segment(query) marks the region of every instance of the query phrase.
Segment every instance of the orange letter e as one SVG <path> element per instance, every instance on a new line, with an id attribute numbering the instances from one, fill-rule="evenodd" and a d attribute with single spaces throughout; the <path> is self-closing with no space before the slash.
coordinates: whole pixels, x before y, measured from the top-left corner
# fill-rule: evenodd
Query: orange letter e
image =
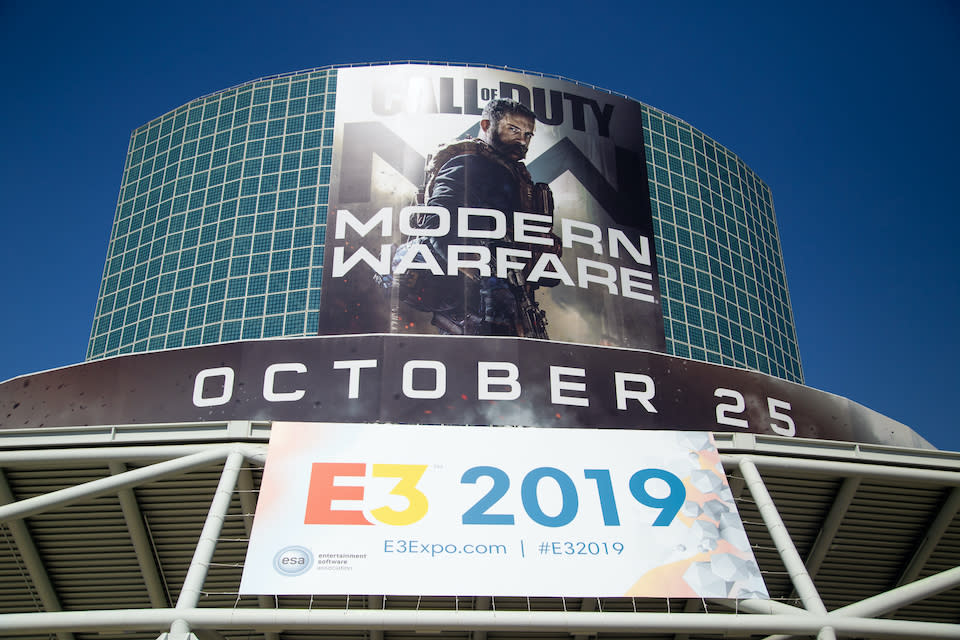
<path id="1" fill-rule="evenodd" d="M 331 508 L 333 500 L 363 500 L 364 486 L 334 486 L 334 479 L 338 476 L 364 477 L 366 465 L 362 463 L 313 463 L 309 486 L 304 524 L 372 525 L 359 510 L 335 510 Z"/>

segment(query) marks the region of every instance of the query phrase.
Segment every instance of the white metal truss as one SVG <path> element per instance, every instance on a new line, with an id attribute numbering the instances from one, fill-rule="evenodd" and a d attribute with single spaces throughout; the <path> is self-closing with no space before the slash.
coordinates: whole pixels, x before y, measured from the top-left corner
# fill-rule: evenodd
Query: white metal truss
<path id="1" fill-rule="evenodd" d="M 700 637 L 744 637 L 767 634 L 771 640 L 798 636 L 823 638 L 960 638 L 960 610 L 951 610 L 960 595 L 960 458 L 957 454 L 728 434 L 716 435 L 725 469 L 747 488 L 753 503 L 737 498 L 741 511 L 755 508 L 777 559 L 790 577 L 781 600 L 689 601 L 667 611 L 623 609 L 623 603 L 584 599 L 561 609 L 527 603 L 526 611 L 497 605 L 499 598 L 476 597 L 466 606 L 413 607 L 385 596 L 365 596 L 363 605 L 336 609 L 260 596 L 253 606 L 206 606 L 217 547 L 238 542 L 224 537 L 224 524 L 239 509 L 243 526 L 230 528 L 248 537 L 259 471 L 265 459 L 268 428 L 260 423 L 225 423 L 144 428 L 96 427 L 60 431 L 60 448 L 53 432 L 0 434 L 0 529 L 14 548 L 12 555 L 37 597 L 34 612 L 7 603 L 0 585 L 0 636 L 31 638 L 55 634 L 60 640 L 125 633 L 167 634 L 169 640 L 248 637 L 251 632 L 268 640 L 278 640 L 287 634 L 364 632 L 359 636 L 380 640 L 387 634 L 431 632 L 484 639 L 487 634 L 553 633 L 563 636 L 696 634 Z M 99 505 L 103 499 L 116 500 L 116 517 L 127 527 L 147 606 L 116 609 L 108 601 L 84 609 L 68 603 L 86 600 L 58 592 L 58 578 L 72 562 L 35 543 L 34 520 L 74 505 Z M 852 509 L 879 509 L 870 498 L 857 507 L 862 492 L 889 490 L 891 503 L 908 506 L 898 487 L 910 498 L 943 495 L 926 510 L 925 534 L 900 545 L 901 566 L 887 588 L 836 607 L 827 602 L 845 601 L 828 578 L 817 580 L 842 553 L 845 521 Z M 194 488 L 210 502 L 199 531 L 173 532 L 175 544 L 158 544 L 143 502 L 156 501 L 150 509 L 177 509 L 178 494 L 166 495 L 164 482 L 189 477 L 195 471 L 206 475 Z M 770 487 L 770 476 L 778 486 L 818 477 L 836 488 L 816 516 L 792 514 L 803 506 L 789 502 L 789 490 Z M 904 618 L 888 617 L 946 592 L 954 594 L 945 604 L 932 603 L 930 613 Z M 790 530 L 803 528 L 804 518 L 816 520 L 818 530 L 802 555 Z M 193 548 L 183 573 L 165 548 L 185 545 Z M 100 476 L 85 481 L 69 469 L 103 467 Z M 240 567 L 227 568 L 227 597 L 236 590 Z M 61 469 L 66 486 L 43 490 Z M 82 569 L 85 558 L 72 561 Z"/>

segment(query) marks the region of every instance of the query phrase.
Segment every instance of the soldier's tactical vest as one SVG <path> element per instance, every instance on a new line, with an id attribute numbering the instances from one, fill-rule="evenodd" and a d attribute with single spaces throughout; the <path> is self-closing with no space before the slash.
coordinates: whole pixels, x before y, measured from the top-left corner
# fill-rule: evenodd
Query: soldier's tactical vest
<path id="1" fill-rule="evenodd" d="M 515 181 L 520 195 L 520 211 L 541 214 L 553 217 L 554 205 L 552 191 L 547 183 L 534 183 L 529 172 L 523 163 L 511 161 L 503 157 L 480 139 L 456 141 L 442 146 L 426 160 L 424 183 L 418 193 L 418 204 L 426 204 L 430 199 L 439 171 L 449 160 L 462 155 L 481 155 L 505 168 Z M 458 278 L 436 276 L 424 271 L 412 270 L 389 281 L 398 288 L 398 300 L 420 311 L 431 311 L 438 314 L 463 308 L 464 278 L 476 279 L 476 275 L 461 272 Z M 545 318 L 533 299 L 532 288 L 524 286 L 515 294 L 522 294 L 525 304 L 520 304 L 522 313 L 534 319 L 529 323 L 539 328 L 522 331 L 519 335 L 546 338 Z M 422 242 L 423 238 L 414 237 L 401 245 L 394 256 L 394 264 L 406 252 L 412 250 L 414 245 Z M 517 244 L 530 250 L 536 257 L 545 250 L 542 245 Z M 558 237 L 554 236 L 554 245 L 548 251 L 559 255 L 561 251 Z M 508 232 L 507 242 L 512 244 L 512 227 Z M 457 333 L 454 326 L 449 332 Z M 418 220 L 417 227 L 423 222 Z"/>
<path id="2" fill-rule="evenodd" d="M 457 156 L 466 155 L 480 155 L 504 167 L 513 178 L 517 186 L 520 197 L 520 210 L 527 213 L 535 213 L 553 216 L 554 207 L 553 196 L 548 184 L 544 183 L 534 183 L 529 172 L 523 163 L 511 161 L 498 153 L 483 140 L 477 138 L 470 140 L 462 140 L 443 145 L 434 153 L 427 157 L 424 183 L 418 193 L 418 204 L 426 204 L 430 199 L 438 173 L 446 163 Z"/>

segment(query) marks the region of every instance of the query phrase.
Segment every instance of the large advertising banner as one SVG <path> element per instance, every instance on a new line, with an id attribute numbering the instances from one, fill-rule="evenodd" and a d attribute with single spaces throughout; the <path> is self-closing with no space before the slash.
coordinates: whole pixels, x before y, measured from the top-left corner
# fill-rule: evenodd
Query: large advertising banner
<path id="1" fill-rule="evenodd" d="M 320 334 L 400 333 L 515 336 L 664 351 L 665 345 L 639 103 L 562 80 L 493 69 L 419 65 L 390 65 L 339 70 L 334 145 L 320 316 Z"/>
<path id="2" fill-rule="evenodd" d="M 767 593 L 709 432 L 558 430 L 520 428 L 278 423 L 274 425 L 240 589 L 241 594 L 332 594 L 355 593 L 506 596 L 766 598 Z"/>

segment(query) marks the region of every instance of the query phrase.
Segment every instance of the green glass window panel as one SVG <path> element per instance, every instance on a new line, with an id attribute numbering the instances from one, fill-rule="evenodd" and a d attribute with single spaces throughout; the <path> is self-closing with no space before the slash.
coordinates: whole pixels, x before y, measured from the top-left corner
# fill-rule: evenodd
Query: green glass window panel
<path id="1" fill-rule="evenodd" d="M 221 321 L 223 310 L 223 303 L 211 303 L 206 308 L 206 312 L 204 315 L 204 320 L 207 324 L 219 322 Z"/>
<path id="2" fill-rule="evenodd" d="M 275 138 L 271 138 L 267 140 L 264 149 L 264 153 L 268 155 L 277 154 L 281 153 L 282 149 L 282 138 L 277 137 Z"/>
<path id="3" fill-rule="evenodd" d="M 175 281 L 175 275 L 171 273 L 167 273 L 160 277 L 159 292 L 162 293 L 166 293 L 170 292 L 174 289 Z"/>
<path id="4" fill-rule="evenodd" d="M 289 268 L 290 256 L 290 252 L 282 250 L 278 251 L 275 250 L 272 255 L 271 260 L 271 265 L 270 269 L 273 271 L 285 270 Z"/>
<path id="5" fill-rule="evenodd" d="M 248 298 L 246 301 L 244 316 L 248 318 L 263 315 L 265 302 L 265 297 L 261 295 Z"/>
<path id="6" fill-rule="evenodd" d="M 241 336 L 241 322 L 228 322 L 223 325 L 222 330 L 221 339 L 224 341 L 228 341 L 239 340 Z"/>
<path id="7" fill-rule="evenodd" d="M 251 141 L 256 140 L 262 141 L 262 140 L 266 135 L 266 122 L 257 122 L 252 124 L 248 128 L 248 137 Z"/>
<path id="8" fill-rule="evenodd" d="M 293 246 L 296 247 L 306 247 L 310 245 L 312 233 L 310 228 L 299 228 L 295 230 Z M 296 257 L 294 260 L 294 264 L 296 264 Z"/>
<path id="9" fill-rule="evenodd" d="M 276 210 L 277 198 L 277 194 L 269 194 L 261 195 L 258 200 L 257 209 L 258 213 L 268 212 L 272 212 Z M 269 217 L 272 219 L 272 215 Z"/>
<path id="10" fill-rule="evenodd" d="M 271 273 L 270 275 L 269 292 L 275 292 L 283 291 L 287 288 L 288 276 L 288 272 L 279 272 L 277 273 Z"/>
<path id="11" fill-rule="evenodd" d="M 139 315 L 140 305 L 135 303 L 127 307 L 125 312 L 125 316 L 124 320 L 125 324 L 129 324 L 135 322 L 139 319 Z"/>
<path id="12" fill-rule="evenodd" d="M 248 282 L 247 293 L 249 295 L 253 295 L 264 294 L 266 291 L 266 275 L 257 275 L 249 278 Z"/>
<path id="13" fill-rule="evenodd" d="M 223 183 L 226 171 L 224 167 L 213 168 L 209 173 L 208 184 L 212 186 L 219 185 Z"/>
<path id="14" fill-rule="evenodd" d="M 202 329 L 202 333 L 201 344 L 210 344 L 218 342 L 220 333 L 220 325 L 215 324 L 207 326 Z"/>
<path id="15" fill-rule="evenodd" d="M 303 311 L 306 309 L 307 297 L 307 292 L 304 290 L 291 292 L 287 296 L 287 312 L 296 311 Z"/>
<path id="16" fill-rule="evenodd" d="M 200 283 L 209 282 L 211 266 L 209 264 L 205 264 L 197 267 L 194 273 L 194 283 Z"/>
<path id="17" fill-rule="evenodd" d="M 195 307 L 190 309 L 188 315 L 187 326 L 191 328 L 199 326 L 203 323 L 204 313 L 204 307 Z"/>
<path id="18" fill-rule="evenodd" d="M 187 312 L 184 310 L 174 311 L 170 316 L 169 329 L 171 331 L 178 331 L 184 329 L 185 325 Z"/>
<path id="19" fill-rule="evenodd" d="M 224 320 L 234 320 L 241 319 L 243 315 L 244 300 L 240 299 L 229 299 L 224 306 Z"/>
<path id="20" fill-rule="evenodd" d="M 308 269 L 299 269 L 291 272 L 290 276 L 289 285 L 289 290 L 304 289 L 308 286 L 308 281 L 309 273 Z"/>
<path id="21" fill-rule="evenodd" d="M 286 121 L 285 132 L 287 134 L 294 134 L 302 132 L 304 129 L 304 116 L 294 116 L 292 117 L 288 117 Z"/>
<path id="22" fill-rule="evenodd" d="M 280 184 L 280 189 L 291 189 L 297 187 L 298 176 L 297 172 L 293 171 L 288 171 L 290 172 L 285 172 L 282 176 Z"/>
<path id="23" fill-rule="evenodd" d="M 273 247 L 274 251 L 291 248 L 292 242 L 292 230 L 283 230 L 274 234 L 273 243 Z"/>
<path id="24" fill-rule="evenodd" d="M 323 113 L 311 113 L 305 117 L 304 122 L 303 130 L 307 132 L 313 132 L 323 128 Z"/>
<path id="25" fill-rule="evenodd" d="M 274 138 L 274 139 L 283 135 L 285 127 L 284 120 L 280 119 L 273 120 L 270 120 L 267 125 L 267 138 Z"/>
<path id="26" fill-rule="evenodd" d="M 132 326 L 126 326 L 122 331 L 120 353 L 129 353 L 132 349 L 130 345 L 135 340 L 135 326 L 131 325 Z"/>
<path id="27" fill-rule="evenodd" d="M 283 316 L 275 316 L 266 318 L 264 322 L 263 337 L 277 337 L 282 335 Z"/>
<path id="28" fill-rule="evenodd" d="M 253 140 L 246 143 L 246 158 L 251 159 L 255 161 L 264 154 L 265 144 L 263 140 Z M 245 171 L 245 175 L 257 175 L 260 171 L 258 163 L 256 169 L 250 172 Z"/>
<path id="29" fill-rule="evenodd" d="M 311 113 L 324 110 L 325 104 L 325 96 L 321 95 L 313 95 L 308 98 L 306 105 L 306 110 Z"/>
<path id="30" fill-rule="evenodd" d="M 251 273 L 264 273 L 268 270 L 269 262 L 269 258 L 268 254 L 262 253 L 253 256 L 250 267 Z"/>
<path id="31" fill-rule="evenodd" d="M 220 222 L 217 228 L 216 237 L 219 240 L 225 240 L 231 238 L 234 233 L 234 229 L 236 225 L 235 220 L 230 219 Z"/>
<path id="32" fill-rule="evenodd" d="M 277 84 L 272 87 L 271 97 L 271 101 L 282 101 L 287 99 L 289 89 L 289 85 L 284 83 L 285 84 Z"/>
<path id="33" fill-rule="evenodd" d="M 262 193 L 276 191 L 279 177 L 277 174 L 264 175 L 260 180 L 260 192 Z"/>
<path id="34" fill-rule="evenodd" d="M 688 332 L 689 334 L 689 341 L 692 345 L 703 348 L 704 342 L 703 334 L 701 330 L 695 327 L 690 327 Z M 702 359 L 702 354 L 699 358 Z"/>
<path id="35" fill-rule="evenodd" d="M 289 336 L 302 334 L 304 331 L 305 313 L 295 313 L 293 314 L 287 314 L 285 321 L 284 334 Z"/>
<path id="36" fill-rule="evenodd" d="M 291 209 L 296 206 L 296 191 L 284 191 L 278 194 L 277 203 L 277 207 L 280 209 Z"/>
<path id="37" fill-rule="evenodd" d="M 269 156 L 263 160 L 262 173 L 266 174 L 273 173 L 277 173 L 280 168 L 280 156 L 275 155 L 273 156 Z"/>
<path id="38" fill-rule="evenodd" d="M 254 216 L 250 215 L 243 215 L 243 217 L 237 219 L 237 235 L 244 235 L 249 233 L 253 233 L 254 223 Z M 244 214 L 249 213 L 253 213 L 253 209 L 251 207 L 249 211 L 244 212 L 243 202 L 241 201 L 238 213 Z"/>
<path id="39" fill-rule="evenodd" d="M 283 312 L 286 304 L 286 294 L 282 293 L 274 294 L 268 296 L 266 304 L 266 314 L 277 314 Z"/>
<path id="40" fill-rule="evenodd" d="M 222 279 L 215 282 L 210 285 L 209 296 L 209 301 L 218 301 L 223 300 L 226 290 L 226 279 Z M 226 278 L 226 261 L 223 261 L 214 266 L 213 275 L 214 278 Z"/>

